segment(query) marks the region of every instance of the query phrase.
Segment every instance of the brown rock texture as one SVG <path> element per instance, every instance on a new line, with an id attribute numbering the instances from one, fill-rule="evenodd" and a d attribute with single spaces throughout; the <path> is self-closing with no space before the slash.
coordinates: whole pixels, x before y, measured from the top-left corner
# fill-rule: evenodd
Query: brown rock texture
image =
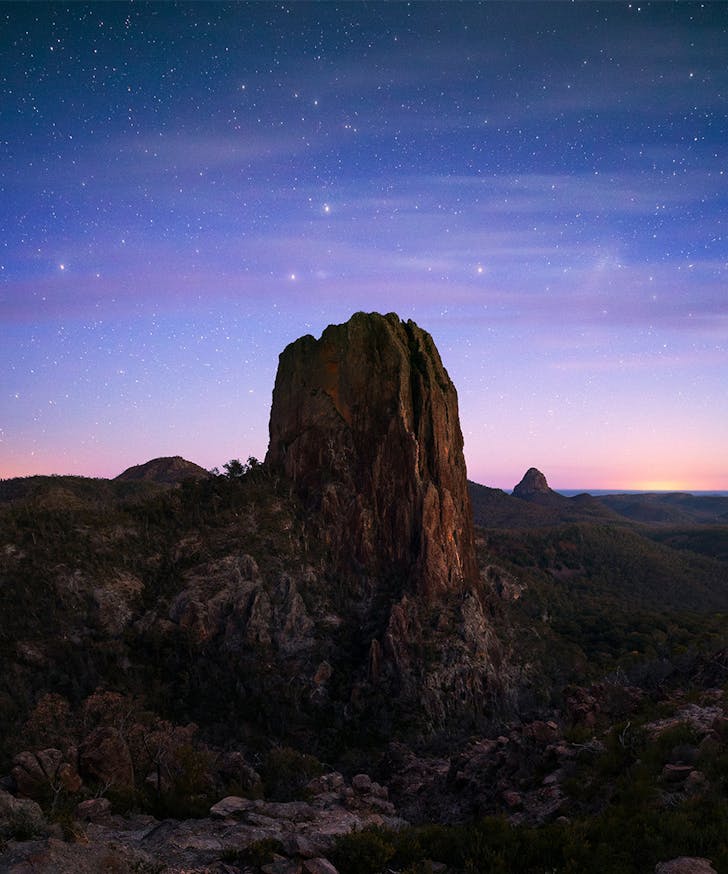
<path id="1" fill-rule="evenodd" d="M 280 356 L 270 420 L 270 442 L 265 464 L 289 477 L 308 510 L 317 514 L 333 558 L 341 569 L 389 579 L 431 600 L 439 593 L 459 591 L 478 580 L 471 511 L 456 393 L 431 337 L 412 321 L 402 322 L 396 314 L 357 313 L 345 324 L 329 326 L 318 340 L 308 334 L 288 346 Z"/>

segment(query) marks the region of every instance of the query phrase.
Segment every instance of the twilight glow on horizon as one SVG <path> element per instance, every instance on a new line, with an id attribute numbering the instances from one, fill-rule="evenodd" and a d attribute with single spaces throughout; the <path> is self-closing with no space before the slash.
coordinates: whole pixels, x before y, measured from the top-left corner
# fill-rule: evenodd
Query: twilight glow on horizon
<path id="1" fill-rule="evenodd" d="M 278 355 L 289 341 L 346 320 L 358 310 L 398 313 L 431 333 L 458 392 L 468 476 L 483 484 L 510 489 L 530 466 L 539 467 L 554 488 L 728 490 L 728 3 L 517 2 L 345 3 L 33 3 L 0 3 L 0 478 L 51 473 L 110 477 L 157 456 L 180 455 L 207 468 L 266 453 L 268 417 Z"/>

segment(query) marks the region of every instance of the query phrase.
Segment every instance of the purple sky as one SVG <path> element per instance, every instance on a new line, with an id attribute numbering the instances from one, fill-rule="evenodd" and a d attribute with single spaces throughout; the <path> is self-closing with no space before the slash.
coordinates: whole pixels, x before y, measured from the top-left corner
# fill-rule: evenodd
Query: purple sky
<path id="1" fill-rule="evenodd" d="M 485 484 L 511 488 L 530 465 L 540 468 L 555 488 L 728 488 L 728 156 L 728 3 L 360 3 L 209 3 L 0 3 L 0 321 L 0 478 L 44 472 L 110 476 L 156 456 L 180 454 L 206 467 L 266 453 L 268 412 L 279 352 L 288 342 L 362 311 L 396 312 L 430 332 L 458 389 L 469 476 Z"/>

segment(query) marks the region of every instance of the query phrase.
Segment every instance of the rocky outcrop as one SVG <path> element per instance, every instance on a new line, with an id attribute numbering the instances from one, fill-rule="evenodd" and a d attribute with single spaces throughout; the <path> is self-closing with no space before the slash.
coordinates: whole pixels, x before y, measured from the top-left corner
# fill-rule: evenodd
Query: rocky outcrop
<path id="1" fill-rule="evenodd" d="M 411 321 L 403 322 L 395 314 L 357 313 L 345 324 L 328 326 L 319 340 L 306 335 L 288 346 L 280 356 L 270 420 L 270 443 L 265 464 L 289 478 L 309 511 L 315 512 L 338 568 L 394 581 L 402 588 L 433 599 L 440 593 L 460 590 L 478 580 L 472 520 L 455 389 L 428 334 Z"/>
<path id="2" fill-rule="evenodd" d="M 305 509 L 310 539 L 326 552 L 326 573 L 337 580 L 338 602 L 330 602 L 341 623 L 331 655 L 325 655 L 335 674 L 352 677 L 345 712 L 380 722 L 419 711 L 426 731 L 452 721 L 469 725 L 483 717 L 486 703 L 499 696 L 496 665 L 504 656 L 488 616 L 476 559 L 471 505 L 468 491 L 456 392 L 430 336 L 411 321 L 403 323 L 396 314 L 356 313 L 346 324 L 329 326 L 318 340 L 306 335 L 288 346 L 281 355 L 273 396 L 266 468 L 271 475 L 286 478 Z M 349 665 L 338 664 L 337 651 L 357 654 Z M 313 696 L 324 701 L 324 689 Z"/>
<path id="3" fill-rule="evenodd" d="M 392 799 L 401 815 L 410 821 L 421 823 L 436 821 L 454 824 L 469 822 L 483 815 L 505 815 L 513 825 L 537 826 L 553 820 L 567 809 L 569 801 L 563 782 L 575 773 L 577 754 L 588 755 L 587 744 L 578 746 L 566 742 L 556 722 L 538 720 L 533 722 L 513 725 L 498 737 L 481 737 L 472 740 L 448 758 L 420 757 L 402 744 L 391 743 L 385 763 Z M 594 749 L 603 749 L 594 741 Z"/>
<path id="4" fill-rule="evenodd" d="M 525 474 L 519 483 L 513 488 L 512 495 L 517 498 L 545 506 L 553 506 L 568 505 L 568 499 L 551 489 L 544 474 L 537 469 L 532 467 Z"/>
<path id="5" fill-rule="evenodd" d="M 82 829 L 75 843 L 65 843 L 55 838 L 39 840 L 49 830 L 38 805 L 30 801 L 20 801 L 0 790 L 0 838 L 5 826 L 9 835 L 23 816 L 24 831 L 3 856 L 0 871 L 31 871 L 41 874 L 95 874 L 100 871 L 142 871 L 163 870 L 172 874 L 206 874 L 242 870 L 226 862 L 235 859 L 248 871 L 337 874 L 337 870 L 328 858 L 339 836 L 369 828 L 397 829 L 407 825 L 388 799 L 388 790 L 361 773 L 348 784 L 339 772 L 319 776 L 308 785 L 308 801 L 274 802 L 229 796 L 212 805 L 208 817 L 183 821 L 168 819 L 162 822 L 150 816 L 138 815 L 125 818 L 109 814 L 107 799 L 93 799 L 77 807 L 76 818 L 82 821 Z M 276 849 L 270 862 L 253 865 L 253 859 L 266 846 Z"/>
<path id="6" fill-rule="evenodd" d="M 513 489 L 513 496 L 528 500 L 538 495 L 549 495 L 553 492 L 548 485 L 546 478 L 537 468 L 530 468 L 519 483 Z"/>

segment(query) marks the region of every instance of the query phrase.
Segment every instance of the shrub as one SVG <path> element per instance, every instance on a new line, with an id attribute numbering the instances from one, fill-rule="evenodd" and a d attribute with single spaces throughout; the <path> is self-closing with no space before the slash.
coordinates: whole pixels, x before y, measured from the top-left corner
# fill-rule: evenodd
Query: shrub
<path id="1" fill-rule="evenodd" d="M 367 829 L 360 831 L 352 832 L 337 839 L 332 857 L 332 861 L 339 871 L 347 872 L 347 874 L 379 874 L 395 854 L 395 847 L 393 843 L 391 833 L 380 829 Z"/>
<path id="2" fill-rule="evenodd" d="M 306 787 L 310 780 L 323 773 L 323 768 L 320 762 L 313 756 L 301 753 L 289 747 L 279 747 L 270 751 L 266 757 L 261 772 L 266 797 L 271 800 L 278 801 L 301 800 L 307 798 Z"/>
<path id="3" fill-rule="evenodd" d="M 254 842 L 244 849 L 228 848 L 222 851 L 221 860 L 229 864 L 241 864 L 258 868 L 272 862 L 276 854 L 283 853 L 283 845 L 274 838 L 265 838 Z"/>

